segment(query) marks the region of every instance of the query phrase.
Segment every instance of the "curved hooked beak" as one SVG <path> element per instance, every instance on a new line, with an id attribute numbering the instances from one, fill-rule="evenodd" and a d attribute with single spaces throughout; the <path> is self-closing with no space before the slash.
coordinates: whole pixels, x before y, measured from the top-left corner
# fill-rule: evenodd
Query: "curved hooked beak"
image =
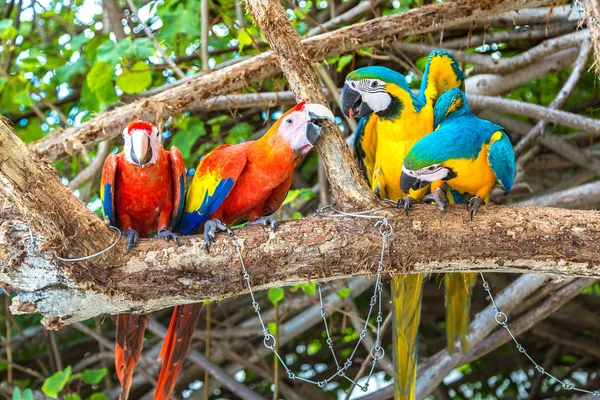
<path id="1" fill-rule="evenodd" d="M 133 162 L 137 164 L 141 168 L 148 163 L 149 163 L 152 158 L 152 148 L 150 144 L 150 139 L 147 132 L 140 129 L 135 129 L 131 134 L 131 149 L 130 156 Z"/>
<path id="2" fill-rule="evenodd" d="M 334 114 L 326 107 L 319 104 L 304 104 L 304 110 L 308 115 L 306 130 L 306 137 L 309 143 L 314 146 L 317 141 L 320 137 L 324 122 L 327 120 L 335 124 Z"/>
<path id="3" fill-rule="evenodd" d="M 401 189 L 404 193 L 408 193 L 410 189 L 417 190 L 422 188 L 430 184 L 431 182 L 423 180 L 417 177 L 410 176 L 406 172 L 402 172 L 400 180 L 400 185 Z"/>
<path id="4" fill-rule="evenodd" d="M 373 113 L 373 111 L 365 101 L 364 103 L 361 93 L 353 89 L 345 82 L 341 94 L 341 105 L 343 113 L 351 118 L 353 117 L 360 118 Z"/>

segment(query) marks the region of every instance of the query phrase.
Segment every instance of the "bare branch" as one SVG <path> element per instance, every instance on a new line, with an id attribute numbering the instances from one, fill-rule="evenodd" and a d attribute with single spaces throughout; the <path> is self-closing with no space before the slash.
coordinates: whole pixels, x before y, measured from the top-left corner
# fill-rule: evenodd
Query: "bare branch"
<path id="1" fill-rule="evenodd" d="M 242 88 L 253 82 L 268 78 L 280 72 L 272 52 L 266 52 L 245 61 L 219 71 L 193 79 L 182 85 L 170 89 L 156 95 L 104 113 L 98 117 L 75 128 L 51 134 L 31 146 L 38 155 L 45 155 L 52 161 L 62 158 L 80 149 L 117 136 L 122 129 L 123 121 L 139 119 L 154 121 L 159 105 L 163 107 L 163 118 L 187 111 L 190 103 Z M 437 3 L 410 10 L 404 13 L 378 18 L 301 41 L 312 61 L 319 61 L 329 56 L 355 50 L 367 46 L 412 35 L 437 31 L 470 21 L 474 18 L 484 18 L 496 13 L 548 4 L 551 0 L 501 0 L 493 3 L 470 0 L 457 0 L 450 8 L 445 4 Z"/>

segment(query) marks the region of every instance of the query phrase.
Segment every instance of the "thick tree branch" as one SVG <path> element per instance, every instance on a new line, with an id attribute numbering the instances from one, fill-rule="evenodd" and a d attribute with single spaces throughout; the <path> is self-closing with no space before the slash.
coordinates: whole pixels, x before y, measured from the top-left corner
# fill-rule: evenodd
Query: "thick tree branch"
<path id="1" fill-rule="evenodd" d="M 312 66 L 312 62 L 301 43 L 299 36 L 289 22 L 288 17 L 279 0 L 247 0 L 248 7 L 256 22 L 267 39 L 273 51 L 293 93 L 298 102 L 304 101 L 328 105 L 327 101 Z M 317 142 L 317 149 L 324 166 L 334 199 L 342 209 L 355 208 L 368 208 L 376 205 L 376 198 L 365 182 L 338 128 L 332 123 L 328 122 L 323 130 L 321 139 Z"/>
<path id="2" fill-rule="evenodd" d="M 191 102 L 204 100 L 209 97 L 240 89 L 253 82 L 268 78 L 280 72 L 273 52 L 267 52 L 219 71 L 192 79 L 184 84 L 172 88 L 156 95 L 107 112 L 92 120 L 77 127 L 54 133 L 33 144 L 32 148 L 39 155 L 45 155 L 52 161 L 62 158 L 80 149 L 117 136 L 122 131 L 124 122 L 139 118 L 151 121 L 155 120 L 158 109 L 162 107 L 162 116 L 166 117 L 187 111 Z M 548 0 L 503 0 L 492 2 L 481 2 L 477 0 L 460 0 L 453 2 L 452 7 L 441 3 L 437 3 L 410 10 L 404 13 L 382 17 L 303 40 L 306 52 L 312 61 L 319 61 L 329 56 L 355 50 L 364 47 L 412 35 L 438 31 L 479 18 L 485 18 L 498 13 L 516 10 L 525 7 L 532 7 L 552 3 Z"/>
<path id="3" fill-rule="evenodd" d="M 13 312 L 39 312 L 52 319 L 45 322 L 53 327 L 106 313 L 111 314 L 129 310 L 147 312 L 182 303 L 224 298 L 246 293 L 236 253 L 232 241 L 224 236 L 219 237 L 210 254 L 205 253 L 200 235 L 184 238 L 180 247 L 174 247 L 161 240 L 141 240 L 136 250 L 127 254 L 122 243 L 100 262 L 95 263 L 93 274 L 77 270 L 65 271 L 51 255 L 29 256 L 26 250 L 27 233 L 16 229 L 7 221 L 0 226 L 0 244 L 10 243 L 10 253 L 0 253 L 0 280 L 21 292 L 12 305 Z M 395 211 L 388 210 L 396 234 L 392 237 L 386 273 L 408 273 L 464 271 L 482 271 L 556 274 L 566 276 L 583 276 L 600 277 L 600 217 L 597 212 L 528 207 L 506 207 L 488 206 L 481 210 L 472 223 L 462 207 L 452 207 L 446 215 L 438 214 L 434 206 L 417 206 L 408 218 Z M 316 280 L 326 280 L 373 274 L 377 267 L 375 252 L 381 240 L 369 219 L 314 217 L 282 223 L 276 234 L 257 226 L 239 229 L 235 234 L 243 244 L 243 255 L 254 285 L 257 289 Z"/>

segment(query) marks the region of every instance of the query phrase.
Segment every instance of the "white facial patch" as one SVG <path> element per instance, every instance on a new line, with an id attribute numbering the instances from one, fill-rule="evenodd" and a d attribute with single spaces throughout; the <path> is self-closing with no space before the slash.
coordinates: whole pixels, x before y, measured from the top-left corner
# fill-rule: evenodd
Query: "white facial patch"
<path id="1" fill-rule="evenodd" d="M 158 156 L 158 152 L 160 147 L 161 147 L 159 135 L 157 128 L 153 126 L 151 134 L 143 129 L 135 129 L 129 132 L 126 127 L 123 132 L 124 146 L 123 150 L 125 155 L 126 160 L 130 163 L 137 165 L 131 157 L 131 152 L 134 145 L 132 139 L 135 136 L 139 137 L 143 135 L 147 136 L 149 140 L 150 147 L 152 151 L 152 156 L 149 162 L 144 165 L 150 165 L 155 164 Z M 139 154 L 136 156 L 144 158 L 144 154 Z"/>
<path id="2" fill-rule="evenodd" d="M 360 93 L 362 97 L 362 101 L 366 103 L 373 112 L 377 113 L 388 108 L 391 102 L 391 97 L 385 90 L 386 83 L 378 79 L 363 79 L 359 81 L 352 81 L 348 82 L 349 86 Z"/>
<path id="3" fill-rule="evenodd" d="M 404 165 L 402 168 L 403 173 L 405 173 L 410 176 L 426 182 L 434 182 L 440 180 L 444 180 L 448 175 L 450 171 L 449 169 L 444 167 L 440 164 L 435 164 L 415 171 L 407 169 Z"/>
<path id="4" fill-rule="evenodd" d="M 313 146 L 308 139 L 306 133 L 306 126 L 309 121 L 309 117 L 306 112 L 297 110 L 285 116 L 279 127 L 278 131 L 280 132 L 285 139 L 289 141 L 290 145 L 294 151 L 298 151 L 304 149 L 308 152 Z"/>

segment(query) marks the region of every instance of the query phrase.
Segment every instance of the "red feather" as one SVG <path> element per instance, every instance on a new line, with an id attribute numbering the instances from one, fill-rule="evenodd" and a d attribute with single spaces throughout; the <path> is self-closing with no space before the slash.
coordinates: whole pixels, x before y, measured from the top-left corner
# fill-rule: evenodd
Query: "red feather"
<path id="1" fill-rule="evenodd" d="M 122 387 L 121 400 L 127 400 L 129 393 L 134 369 L 142 353 L 144 334 L 147 326 L 148 320 L 146 315 L 122 314 L 118 314 L 116 323 L 117 331 L 115 354 L 115 366 L 117 375 Z"/>

